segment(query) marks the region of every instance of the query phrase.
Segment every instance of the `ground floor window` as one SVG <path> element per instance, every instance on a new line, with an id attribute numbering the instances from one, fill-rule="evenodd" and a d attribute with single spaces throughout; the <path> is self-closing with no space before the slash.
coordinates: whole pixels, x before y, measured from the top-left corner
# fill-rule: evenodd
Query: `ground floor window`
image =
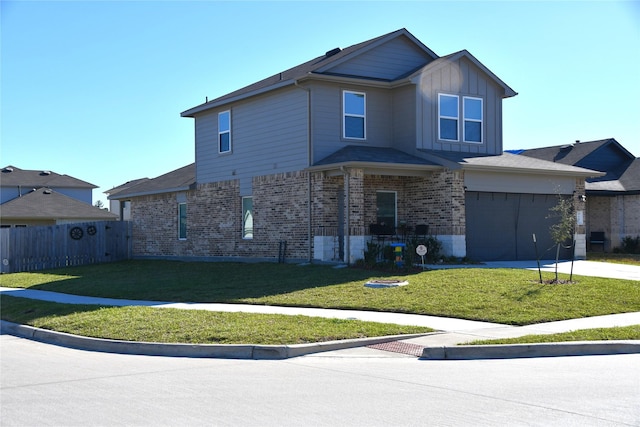
<path id="1" fill-rule="evenodd" d="M 395 227 L 397 222 L 396 220 L 397 216 L 397 196 L 396 192 L 390 191 L 378 191 L 376 200 L 377 216 L 377 223 L 382 224 L 388 227 Z"/>
<path id="2" fill-rule="evenodd" d="M 242 239 L 253 239 L 253 201 L 252 197 L 243 197 L 242 200 Z"/>
<path id="3" fill-rule="evenodd" d="M 178 238 L 181 240 L 185 240 L 187 237 L 187 207 L 186 203 L 178 203 Z"/>

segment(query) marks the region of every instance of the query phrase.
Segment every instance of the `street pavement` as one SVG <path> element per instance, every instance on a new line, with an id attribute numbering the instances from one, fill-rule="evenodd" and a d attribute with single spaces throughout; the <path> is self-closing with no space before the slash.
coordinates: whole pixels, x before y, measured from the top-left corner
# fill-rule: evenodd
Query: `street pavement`
<path id="1" fill-rule="evenodd" d="M 483 339 L 520 337 L 526 335 L 548 334 L 583 329 L 640 325 L 640 312 L 583 318 L 518 327 L 493 323 L 411 314 L 370 312 L 366 311 L 208 303 L 181 303 L 114 299 L 79 296 L 46 291 L 0 287 L 0 294 L 62 303 L 119 306 L 139 305 L 160 308 L 194 309 L 227 312 L 244 312 L 348 319 L 429 327 L 439 332 L 418 336 L 402 336 L 299 345 L 272 346 L 242 345 L 202 345 L 135 343 L 70 336 L 2 322 L 2 330 L 11 334 L 73 347 L 121 353 L 209 357 L 280 359 L 311 354 L 321 354 L 325 357 L 348 357 L 365 353 L 382 351 L 431 359 L 468 359 L 554 356 L 570 355 L 640 353 L 640 341 L 611 341 L 529 345 L 471 346 L 459 345 L 473 341 Z M 576 261 L 573 266 L 574 274 L 600 277 L 625 278 L 632 280 L 640 280 L 640 267 L 588 261 Z M 516 268 L 537 269 L 536 261 L 530 262 L 498 262 L 466 268 Z M 553 271 L 556 266 L 549 262 L 540 262 L 547 271 Z M 562 262 L 557 268 L 563 273 L 572 267 Z M 448 266 L 429 266 L 435 268 L 451 268 Z"/>

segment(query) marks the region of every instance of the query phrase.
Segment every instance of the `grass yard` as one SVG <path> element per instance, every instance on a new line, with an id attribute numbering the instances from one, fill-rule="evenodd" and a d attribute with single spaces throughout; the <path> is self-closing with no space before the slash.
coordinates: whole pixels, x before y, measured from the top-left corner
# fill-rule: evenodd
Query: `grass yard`
<path id="1" fill-rule="evenodd" d="M 371 310 L 423 314 L 520 325 L 616 313 L 640 311 L 640 282 L 575 276 L 572 284 L 538 284 L 538 272 L 512 269 L 460 269 L 425 271 L 401 276 L 353 268 L 336 269 L 329 266 L 311 265 L 302 266 L 270 263 L 251 264 L 231 263 L 188 263 L 182 262 L 137 260 L 124 262 L 55 270 L 35 273 L 17 273 L 0 276 L 0 285 L 7 287 L 20 287 L 82 295 L 117 298 L 185 302 L 217 302 Z M 365 288 L 364 283 L 371 278 L 401 278 L 410 282 L 408 286 L 384 289 Z M 553 273 L 544 273 L 543 278 L 553 278 Z"/>
<path id="2" fill-rule="evenodd" d="M 432 332 L 430 328 L 313 317 L 241 313 L 224 313 L 195 310 L 162 309 L 146 307 L 103 307 L 92 305 L 81 305 L 63 304 L 3 296 L 0 300 L 2 319 L 17 323 L 84 336 L 121 340 L 172 343 L 227 344 L 256 344 L 267 345 L 298 344 L 380 336 Z"/>
<path id="3" fill-rule="evenodd" d="M 629 340 L 640 340 L 640 325 L 633 325 L 625 327 L 599 328 L 573 331 L 555 334 L 535 335 L 528 335 L 516 338 L 500 339 L 484 340 L 474 341 L 466 344 L 470 345 L 507 344 L 549 343 L 556 342 L 587 341 Z"/>

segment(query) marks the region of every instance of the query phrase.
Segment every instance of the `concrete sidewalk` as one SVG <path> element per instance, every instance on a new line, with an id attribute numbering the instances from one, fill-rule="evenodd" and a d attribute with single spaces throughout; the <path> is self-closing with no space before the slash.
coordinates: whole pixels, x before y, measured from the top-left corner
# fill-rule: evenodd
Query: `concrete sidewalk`
<path id="1" fill-rule="evenodd" d="M 323 352 L 331 352 L 332 357 L 348 356 L 344 349 L 368 347 L 375 350 L 407 354 L 428 359 L 440 359 L 530 357 L 589 354 L 640 353 L 640 341 L 572 343 L 546 345 L 488 346 L 459 346 L 458 344 L 481 339 L 518 337 L 533 334 L 545 334 L 603 327 L 626 326 L 640 324 L 640 312 L 577 319 L 520 327 L 459 319 L 396 313 L 369 312 L 365 311 L 249 305 L 241 304 L 183 303 L 110 299 L 63 294 L 54 292 L 0 287 L 0 294 L 62 303 L 118 306 L 128 306 L 135 305 L 162 308 L 192 309 L 213 311 L 295 315 L 358 320 L 430 327 L 440 332 L 424 335 L 383 337 L 299 345 L 268 346 L 252 345 L 209 345 L 138 343 L 80 337 L 2 322 L 3 331 L 11 334 L 72 347 L 92 350 L 134 354 L 170 355 L 175 356 L 265 359 L 279 359 Z"/>

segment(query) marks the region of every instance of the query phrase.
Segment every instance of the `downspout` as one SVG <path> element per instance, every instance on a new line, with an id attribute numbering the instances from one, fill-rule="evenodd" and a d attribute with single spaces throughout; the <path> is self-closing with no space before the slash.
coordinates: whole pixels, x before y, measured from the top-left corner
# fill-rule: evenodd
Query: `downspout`
<path id="1" fill-rule="evenodd" d="M 312 248 L 312 190 L 311 173 L 307 172 L 308 207 L 308 212 L 307 216 L 308 222 L 307 226 L 308 254 L 308 262 L 311 263 L 313 259 Z M 307 125 L 308 159 L 308 166 L 312 166 L 312 143 L 311 120 L 311 89 L 301 86 L 297 80 L 295 80 L 293 85 L 307 92 Z"/>
<path id="2" fill-rule="evenodd" d="M 350 172 L 342 166 L 340 168 L 344 175 L 345 195 L 345 222 L 344 226 L 346 230 L 345 235 L 345 256 L 347 264 L 351 264 L 350 249 Z"/>

